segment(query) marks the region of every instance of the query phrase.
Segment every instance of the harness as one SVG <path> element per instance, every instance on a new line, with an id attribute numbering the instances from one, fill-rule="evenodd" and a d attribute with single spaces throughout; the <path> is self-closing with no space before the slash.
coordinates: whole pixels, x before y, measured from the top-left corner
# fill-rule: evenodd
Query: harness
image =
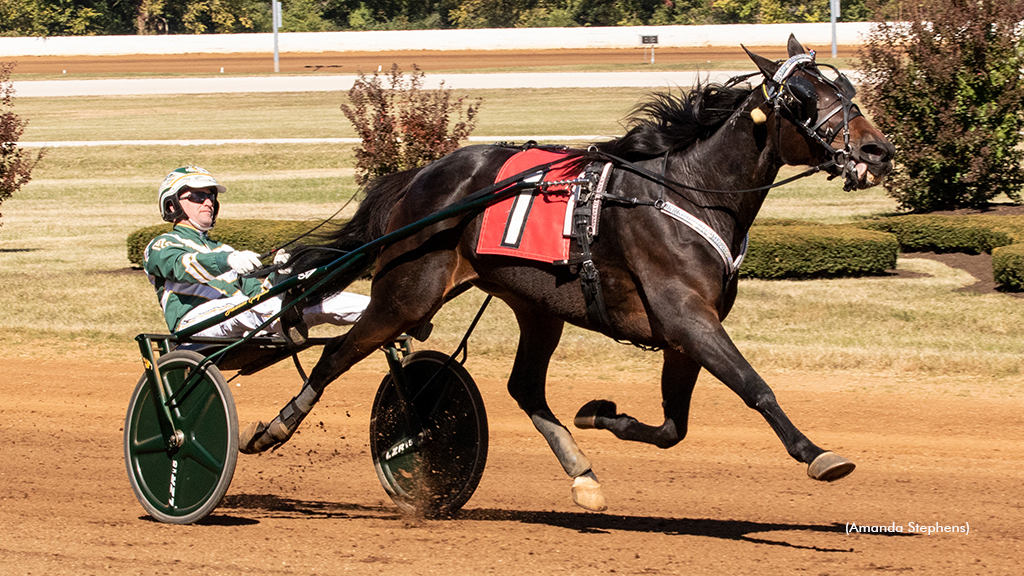
<path id="1" fill-rule="evenodd" d="M 569 183 L 574 184 L 570 201 L 571 225 L 570 233 L 577 248 L 577 255 L 555 264 L 576 266 L 585 303 L 588 320 L 600 329 L 611 325 L 600 284 L 600 274 L 592 259 L 591 246 L 600 231 L 600 211 L 604 200 L 632 206 L 651 206 L 668 216 L 684 224 L 699 234 L 719 254 L 723 261 L 726 283 L 737 273 L 747 252 L 749 236 L 745 237 L 739 254 L 734 257 L 727 243 L 713 228 L 694 215 L 666 200 L 647 201 L 606 193 L 607 185 L 616 163 L 595 161 L 588 164 L 578 178 L 572 181 L 560 181 L 543 183 L 549 185 Z"/>
<path id="2" fill-rule="evenodd" d="M 772 78 L 761 84 L 768 105 L 779 115 L 784 114 L 810 138 L 829 152 L 832 159 L 785 180 L 749 190 L 709 190 L 691 186 L 667 178 L 664 166 L 662 174 L 657 174 L 624 159 L 592 149 L 588 151 L 607 161 L 594 161 L 586 166 L 577 186 L 573 188 L 572 233 L 580 252 L 579 275 L 589 321 L 600 328 L 609 327 L 610 323 L 600 285 L 600 275 L 592 260 L 590 246 L 598 234 L 602 200 L 634 206 L 647 205 L 694 230 L 721 256 L 724 268 L 724 282 L 730 281 L 740 268 L 749 246 L 749 235 L 745 236 L 738 254 L 733 255 L 728 243 L 710 226 L 699 218 L 662 197 L 655 201 L 646 201 L 605 193 L 612 167 L 623 169 L 660 184 L 669 189 L 680 188 L 705 193 L 719 194 L 723 193 L 734 194 L 768 190 L 835 166 L 841 166 L 845 191 L 853 190 L 857 186 L 856 165 L 852 158 L 849 123 L 862 114 L 852 100 L 856 92 L 849 80 L 833 66 L 822 64 L 837 73 L 834 81 L 820 74 L 813 53 L 794 55 L 781 65 Z M 793 110 L 794 100 L 799 100 L 793 89 L 793 73 L 802 69 L 836 91 L 837 104 L 823 114 L 819 114 L 816 123 L 802 121 Z M 844 115 L 842 124 L 843 148 L 838 149 L 832 146 L 836 133 L 827 123 L 840 112 Z M 755 74 L 730 79 L 729 84 L 734 84 Z"/>
<path id="3" fill-rule="evenodd" d="M 599 230 L 599 219 L 601 203 L 613 166 L 612 162 L 592 162 L 585 167 L 580 184 L 573 188 L 572 215 L 572 234 L 581 253 L 581 259 L 578 270 L 588 318 L 592 323 L 599 327 L 611 326 L 600 285 L 600 275 L 592 260 L 590 247 Z"/>

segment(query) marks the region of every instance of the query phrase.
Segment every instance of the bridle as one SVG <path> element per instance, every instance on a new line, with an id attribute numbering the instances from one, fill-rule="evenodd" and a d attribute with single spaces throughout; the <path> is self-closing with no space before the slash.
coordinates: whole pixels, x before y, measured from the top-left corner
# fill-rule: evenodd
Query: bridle
<path id="1" fill-rule="evenodd" d="M 855 190 L 859 183 L 850 143 L 850 122 L 863 115 L 852 99 L 857 92 L 850 80 L 835 67 L 827 64 L 817 64 L 812 53 L 796 55 L 783 62 L 771 78 L 766 77 L 761 87 L 766 99 L 765 104 L 780 117 L 784 116 L 814 142 L 826 150 L 829 159 L 796 175 L 768 185 L 742 190 L 712 190 L 685 184 L 667 177 L 667 159 L 672 149 L 666 151 L 661 175 L 625 159 L 591 147 L 587 151 L 591 157 L 603 158 L 613 162 L 620 168 L 679 192 L 680 189 L 710 194 L 741 194 L 767 191 L 831 168 L 839 166 L 844 180 L 844 191 Z M 834 91 L 837 99 L 835 105 L 823 114 L 817 113 L 816 105 L 817 101 L 816 91 L 806 78 L 792 75 L 799 70 L 814 77 Z M 816 116 L 820 118 L 803 120 L 801 112 L 794 109 L 798 104 L 806 110 L 808 100 L 813 97 Z M 729 88 L 764 72 L 759 71 L 732 77 L 724 84 Z M 837 149 L 831 145 L 839 129 L 843 135 L 843 148 Z M 844 115 L 841 125 L 834 127 L 827 123 L 840 112 Z M 820 72 L 819 67 L 827 67 L 835 72 L 836 79 L 832 80 Z M 755 123 L 764 123 L 766 117 L 759 122 L 755 118 Z M 776 123 L 778 132 L 782 124 Z M 828 179 L 839 176 L 833 173 Z"/>
<path id="2" fill-rule="evenodd" d="M 837 166 L 841 166 L 845 192 L 855 189 L 858 183 L 856 164 L 852 157 L 849 123 L 863 115 L 852 99 L 856 94 L 856 89 L 847 77 L 832 65 L 816 63 L 814 51 L 810 53 L 794 55 L 781 64 L 771 79 L 766 78 L 761 87 L 768 106 L 778 115 L 785 114 L 791 122 L 802 130 L 804 134 L 829 152 Z M 818 100 L 815 87 L 803 77 L 793 75 L 798 71 L 813 77 L 834 91 L 836 98 L 834 105 L 822 115 L 815 107 Z M 840 150 L 832 146 L 839 128 L 843 136 L 843 146 Z M 842 112 L 842 122 L 837 128 L 829 124 L 833 117 Z M 835 74 L 834 80 L 821 73 L 822 66 L 831 69 Z M 810 117 L 808 113 L 813 98 L 815 117 Z"/>

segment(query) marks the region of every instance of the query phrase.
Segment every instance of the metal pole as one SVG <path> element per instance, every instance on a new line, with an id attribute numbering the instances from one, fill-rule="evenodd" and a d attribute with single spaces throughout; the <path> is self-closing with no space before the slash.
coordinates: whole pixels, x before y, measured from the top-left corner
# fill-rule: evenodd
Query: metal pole
<path id="1" fill-rule="evenodd" d="M 279 59 L 278 36 L 278 32 L 281 22 L 281 5 L 279 0 L 272 0 L 272 18 L 274 51 L 273 55 L 274 65 L 274 72 L 279 73 Z"/>
<path id="2" fill-rule="evenodd" d="M 832 33 L 832 59 L 837 57 L 837 31 L 836 23 L 840 13 L 840 0 L 831 0 L 830 6 Z"/>

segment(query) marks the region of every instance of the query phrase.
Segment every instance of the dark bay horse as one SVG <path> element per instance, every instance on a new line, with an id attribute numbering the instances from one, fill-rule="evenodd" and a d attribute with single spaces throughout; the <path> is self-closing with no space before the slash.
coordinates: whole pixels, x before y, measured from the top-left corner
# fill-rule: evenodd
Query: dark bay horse
<path id="1" fill-rule="evenodd" d="M 577 269 L 476 252 L 482 217 L 477 212 L 444 220 L 381 249 L 372 265 L 371 304 L 349 332 L 329 342 L 302 390 L 270 424 L 252 423 L 241 433 L 241 451 L 256 453 L 287 442 L 330 382 L 399 334 L 428 322 L 450 296 L 472 285 L 506 302 L 517 318 L 521 335 L 507 390 L 543 435 L 573 483 L 573 501 L 589 510 L 605 510 L 605 502 L 590 461 L 546 404 L 545 374 L 566 322 L 603 333 L 618 340 L 663 350 L 663 424 L 650 426 L 617 411 L 610 401 L 593 401 L 584 406 L 574 420 L 577 427 L 610 430 L 616 437 L 669 448 L 685 438 L 692 392 L 701 368 L 707 369 L 766 419 L 793 458 L 808 465 L 808 475 L 827 482 L 849 475 L 855 464 L 814 444 L 789 421 L 770 388 L 738 351 L 721 324 L 737 297 L 736 256 L 744 251 L 746 234 L 782 165 L 816 166 L 844 179 L 847 189 L 877 185 L 890 171 L 894 146 L 852 105 L 853 87 L 839 72 L 818 63 L 790 36 L 788 61 L 774 62 L 748 52 L 764 81 L 754 88 L 736 83 L 700 85 L 682 96 L 661 92 L 637 108 L 625 136 L 568 154 L 583 165 L 594 159 L 613 162 L 607 181 L 608 196 L 600 211 L 600 231 L 589 248 L 602 300 L 603 317 L 590 314 Z M 427 166 L 386 176 L 370 184 L 357 214 L 333 238 L 333 248 L 351 250 L 436 212 L 494 183 L 499 169 L 517 150 L 499 146 L 467 146 Z M 292 263 L 298 271 L 322 263 L 313 251 L 295 254 Z M 365 270 L 357 270 L 339 280 L 339 290 Z M 700 223 L 688 225 L 676 217 L 685 212 Z"/>

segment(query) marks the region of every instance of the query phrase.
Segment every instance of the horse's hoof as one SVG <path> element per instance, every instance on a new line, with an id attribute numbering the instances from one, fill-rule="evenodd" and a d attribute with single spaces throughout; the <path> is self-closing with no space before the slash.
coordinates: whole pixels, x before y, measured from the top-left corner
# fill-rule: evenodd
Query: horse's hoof
<path id="1" fill-rule="evenodd" d="M 597 428 L 595 421 L 597 417 L 614 417 L 618 411 L 615 403 L 607 400 L 592 400 L 580 408 L 574 419 L 574 425 L 580 429 L 592 429 Z"/>
<path id="2" fill-rule="evenodd" d="M 239 452 L 246 454 L 254 454 L 262 451 L 257 446 L 258 439 L 263 436 L 267 426 L 262 422 L 251 422 L 239 433 Z"/>
<path id="3" fill-rule="evenodd" d="M 267 425 L 259 421 L 248 424 L 245 429 L 240 432 L 239 437 L 239 452 L 246 454 L 255 454 L 263 452 L 281 443 L 277 440 L 269 433 Z"/>
<path id="4" fill-rule="evenodd" d="M 607 510 L 607 504 L 602 492 L 601 486 L 593 472 L 591 471 L 575 478 L 572 487 L 572 495 L 574 503 L 588 511 L 599 512 Z"/>
<path id="5" fill-rule="evenodd" d="M 830 451 L 826 451 L 816 457 L 808 467 L 808 476 L 816 480 L 830 482 L 840 479 L 850 474 L 855 468 L 855 464 L 843 457 Z"/>

